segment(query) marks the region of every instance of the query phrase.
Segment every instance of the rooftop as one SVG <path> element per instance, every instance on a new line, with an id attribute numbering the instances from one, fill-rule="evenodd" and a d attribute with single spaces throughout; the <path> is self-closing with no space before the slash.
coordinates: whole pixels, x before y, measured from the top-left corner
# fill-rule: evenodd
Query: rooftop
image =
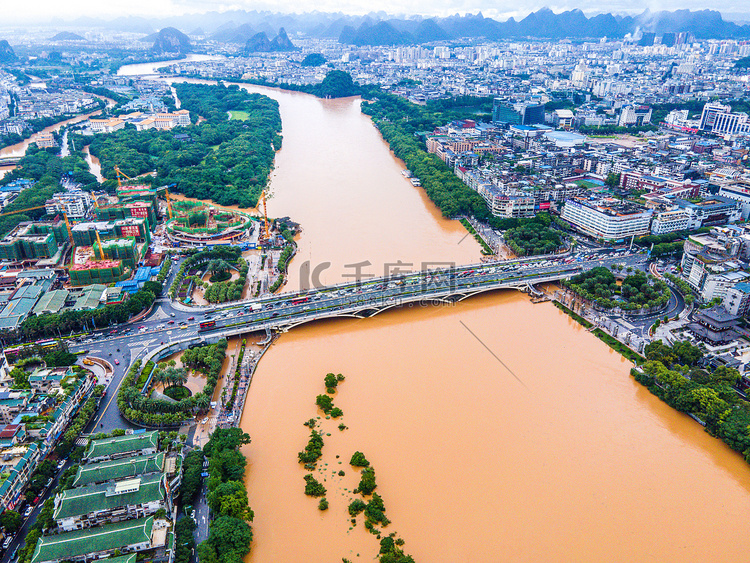
<path id="1" fill-rule="evenodd" d="M 131 479 L 92 485 L 65 490 L 59 498 L 53 516 L 56 520 L 80 516 L 104 510 L 111 510 L 120 507 L 137 505 L 165 498 L 165 491 L 161 485 L 162 473 L 153 473 Z"/>
<path id="2" fill-rule="evenodd" d="M 44 536 L 40 537 L 31 561 L 37 563 L 48 561 L 55 561 L 77 557 L 91 553 L 95 553 L 112 550 L 139 543 L 150 542 L 153 528 L 153 517 L 126 521 L 95 528 L 80 530 L 61 534 L 54 536 Z"/>
<path id="3" fill-rule="evenodd" d="M 145 433 L 93 440 L 89 443 L 84 458 L 89 459 L 131 452 L 136 452 L 148 448 L 156 448 L 158 445 L 158 431 L 152 431 Z"/>
<path id="4" fill-rule="evenodd" d="M 73 487 L 79 487 L 93 483 L 138 476 L 161 471 L 164 464 L 164 452 L 146 456 L 138 456 L 116 460 L 89 464 L 80 466 L 73 482 Z"/>

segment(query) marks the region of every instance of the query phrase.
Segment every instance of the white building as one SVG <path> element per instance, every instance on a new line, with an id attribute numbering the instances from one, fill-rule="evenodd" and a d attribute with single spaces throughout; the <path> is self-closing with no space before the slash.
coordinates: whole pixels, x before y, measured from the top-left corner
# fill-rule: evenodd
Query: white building
<path id="1" fill-rule="evenodd" d="M 730 314 L 738 316 L 746 316 L 750 310 L 750 284 L 743 282 L 741 282 L 727 289 L 727 290 L 722 303 L 724 307 Z"/>
<path id="2" fill-rule="evenodd" d="M 719 195 L 736 201 L 739 203 L 741 211 L 741 216 L 743 220 L 747 220 L 750 215 L 750 181 L 740 179 L 728 182 L 720 185 Z"/>
<path id="3" fill-rule="evenodd" d="M 599 239 L 608 240 L 618 240 L 649 233 L 653 211 L 614 199 L 588 200 L 582 197 L 574 197 L 567 200 L 560 216 L 582 232 Z"/>
<path id="4" fill-rule="evenodd" d="M 107 119 L 89 119 L 89 127 L 93 133 L 111 133 L 123 129 L 125 125 L 125 121 L 117 118 L 111 118 Z"/>
<path id="5" fill-rule="evenodd" d="M 480 186 L 479 192 L 485 200 L 493 216 L 508 218 L 514 218 L 533 217 L 535 210 L 535 200 L 533 196 L 519 195 L 508 195 L 502 192 L 496 186 L 484 184 Z"/>
<path id="6" fill-rule="evenodd" d="M 74 191 L 63 192 L 54 194 L 52 199 L 46 201 L 45 210 L 48 215 L 53 215 L 64 210 L 69 219 L 82 219 L 86 214 L 93 201 L 91 196 L 85 192 L 76 190 Z"/>
<path id="7" fill-rule="evenodd" d="M 629 105 L 623 107 L 620 116 L 618 124 L 620 127 L 637 126 L 641 126 L 650 123 L 652 112 L 651 108 L 647 106 L 635 106 Z"/>
<path id="8" fill-rule="evenodd" d="M 658 212 L 654 214 L 650 232 L 655 235 L 659 235 L 677 231 L 688 230 L 688 225 L 690 220 L 690 216 L 687 210 L 683 209 L 674 209 L 666 211 Z"/>
<path id="9" fill-rule="evenodd" d="M 746 113 L 731 113 L 731 106 L 727 106 L 717 103 L 708 103 L 704 105 L 700 121 L 699 129 L 701 130 L 724 135 L 725 134 L 750 133 L 750 119 Z"/>
<path id="10" fill-rule="evenodd" d="M 568 109 L 556 109 L 553 114 L 553 122 L 554 126 L 558 128 L 569 129 L 573 127 L 573 123 L 575 118 L 573 112 Z"/>

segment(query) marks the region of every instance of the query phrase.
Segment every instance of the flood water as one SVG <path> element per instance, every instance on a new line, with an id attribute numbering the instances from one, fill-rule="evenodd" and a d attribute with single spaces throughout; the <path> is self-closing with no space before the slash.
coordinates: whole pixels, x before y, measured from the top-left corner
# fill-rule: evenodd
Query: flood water
<path id="1" fill-rule="evenodd" d="M 629 376 L 630 364 L 548 303 L 533 305 L 523 294 L 507 291 L 471 299 L 453 307 L 406 308 L 369 319 L 334 321 L 293 329 L 266 355 L 255 376 L 241 424 L 254 440 L 245 450 L 249 460 L 249 492 L 255 515 L 252 563 L 281 562 L 373 561 L 378 542 L 359 525 L 350 532 L 346 509 L 358 480 L 348 463 L 353 451 L 363 451 L 376 470 L 378 488 L 392 523 L 385 531 L 397 531 L 416 561 L 434 563 L 520 561 L 731 561 L 744 557 L 744 547 L 734 539 L 750 528 L 744 516 L 750 508 L 750 472 L 745 462 L 689 418 L 668 408 Z M 324 469 L 330 509 L 321 515 L 315 500 L 303 496 L 305 471 L 296 462 L 296 453 L 305 447 L 309 431 L 301 423 L 316 414 L 314 397 L 324 391 L 322 379 L 328 371 L 346 375 L 333 402 L 343 410 L 347 431 L 337 430 L 338 421 L 324 420 Z M 342 478 L 332 474 L 342 467 L 347 474 Z"/>
<path id="2" fill-rule="evenodd" d="M 359 478 L 347 463 L 355 449 L 364 452 L 376 470 L 378 487 L 392 523 L 384 532 L 396 531 L 418 563 L 525 561 L 731 561 L 745 559 L 744 538 L 750 530 L 750 471 L 741 457 L 705 433 L 698 424 L 661 403 L 629 376 L 630 364 L 548 303 L 534 305 L 521 293 L 507 291 L 476 297 L 451 307 L 407 307 L 367 319 L 343 319 L 299 327 L 281 336 L 257 368 L 240 425 L 254 440 L 244 451 L 248 458 L 248 491 L 255 514 L 253 547 L 247 563 L 374 561 L 379 542 L 364 530 L 361 519 L 352 531 L 346 509 Z M 285 136 L 271 184 L 270 216 L 289 216 L 303 225 L 299 256 L 292 262 L 290 289 L 299 285 L 301 262 L 332 263 L 321 276 L 322 283 L 337 283 L 351 262 L 371 261 L 373 274 L 387 262 L 478 261 L 478 247 L 457 223 L 444 220 L 423 194 L 400 176 L 400 167 L 366 117 L 359 114 L 358 100 L 322 101 L 305 95 L 252 87 L 280 101 Z M 301 423 L 318 414 L 314 402 L 327 371 L 346 375 L 334 400 L 344 412 L 345 431 L 337 430 L 338 421 L 322 419 L 325 443 L 319 478 L 328 489 L 329 511 L 319 512 L 316 501 L 303 495 L 305 470 L 297 463 L 296 453 L 304 448 L 310 432 Z"/>
<path id="3" fill-rule="evenodd" d="M 89 166 L 90 171 L 96 178 L 98 182 L 103 183 L 106 179 L 102 176 L 101 171 L 101 165 L 99 159 L 95 156 L 90 153 L 90 145 L 86 145 L 83 149 L 84 157 L 86 161 Z"/>
<path id="4" fill-rule="evenodd" d="M 61 130 L 65 126 L 79 123 L 88 119 L 93 116 L 101 115 L 101 110 L 97 110 L 92 112 L 80 115 L 45 128 L 26 139 L 16 144 L 0 149 L 0 157 L 20 157 L 24 156 L 29 146 L 37 141 L 38 136 Z M 0 179 L 15 168 L 15 166 L 0 166 Z M 115 105 L 114 100 L 107 98 L 96 96 L 106 101 L 107 107 L 111 107 Z M 99 175 L 98 178 L 100 182 L 104 180 Z M 90 167 L 92 162 L 89 162 Z"/>

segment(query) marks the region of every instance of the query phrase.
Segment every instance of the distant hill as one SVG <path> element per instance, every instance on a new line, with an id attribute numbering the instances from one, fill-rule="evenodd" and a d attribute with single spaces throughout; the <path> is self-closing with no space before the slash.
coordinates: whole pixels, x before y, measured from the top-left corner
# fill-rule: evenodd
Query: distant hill
<path id="1" fill-rule="evenodd" d="M 245 45 L 245 53 L 260 52 L 295 51 L 297 48 L 288 37 L 284 28 L 281 27 L 277 36 L 273 40 L 269 40 L 266 32 L 260 32 L 256 34 L 247 41 Z"/>
<path id="2" fill-rule="evenodd" d="M 384 21 L 380 21 L 373 25 L 367 25 L 363 23 L 351 39 L 347 41 L 343 40 L 348 38 L 340 37 L 340 42 L 348 42 L 358 46 L 373 45 L 396 45 L 414 43 L 414 36 L 407 32 L 403 32 L 396 29 L 391 23 Z"/>
<path id="3" fill-rule="evenodd" d="M 432 19 L 420 21 L 414 33 L 415 42 L 420 43 L 427 43 L 449 39 L 449 34 Z"/>
<path id="4" fill-rule="evenodd" d="M 256 35 L 257 31 L 248 24 L 243 24 L 237 27 L 233 26 L 218 30 L 210 38 L 214 40 L 223 42 L 244 44 Z"/>
<path id="5" fill-rule="evenodd" d="M 260 47 L 274 49 L 275 40 L 268 40 L 279 28 L 317 38 L 338 38 L 343 43 L 367 45 L 386 44 L 427 43 L 451 39 L 480 39 L 496 40 L 512 38 L 603 38 L 621 39 L 627 36 L 639 38 L 643 33 L 654 33 L 657 39 L 665 34 L 689 33 L 698 39 L 750 39 L 750 25 L 725 20 L 718 10 L 683 10 L 654 12 L 647 10 L 638 15 L 626 16 L 604 13 L 588 17 L 578 9 L 556 13 L 548 8 L 542 8 L 518 20 L 511 18 L 501 21 L 486 17 L 480 13 L 428 18 L 419 17 L 397 18 L 382 12 L 372 12 L 366 15 L 351 15 L 318 11 L 296 14 L 240 10 L 213 11 L 160 18 L 123 17 L 108 21 L 97 18 L 79 18 L 68 23 L 60 21 L 54 25 L 75 25 L 82 29 L 101 27 L 123 31 L 137 31 L 147 34 L 161 28 L 194 29 L 199 28 L 217 41 L 245 44 L 251 39 Z M 253 39 L 259 33 L 265 33 L 268 44 L 259 37 Z"/>
<path id="6" fill-rule="evenodd" d="M 50 39 L 53 41 L 85 41 L 85 38 L 77 34 L 68 31 L 64 31 L 57 34 Z"/>
<path id="7" fill-rule="evenodd" d="M 17 57 L 13 49 L 9 44 L 7 40 L 0 40 L 0 63 L 9 63 L 17 61 Z"/>
<path id="8" fill-rule="evenodd" d="M 184 54 L 190 52 L 192 49 L 190 41 L 187 35 L 172 27 L 168 27 L 159 31 L 152 46 L 151 51 L 155 54 L 159 55 L 167 53 L 175 53 Z"/>

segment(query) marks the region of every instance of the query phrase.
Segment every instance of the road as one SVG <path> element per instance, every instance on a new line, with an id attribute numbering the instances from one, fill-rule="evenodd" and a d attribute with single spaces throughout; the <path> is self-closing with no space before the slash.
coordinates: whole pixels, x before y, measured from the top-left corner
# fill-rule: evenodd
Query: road
<path id="1" fill-rule="evenodd" d="M 56 474 L 52 483 L 38 501 L 29 517 L 25 519 L 22 526 L 16 534 L 13 540 L 0 559 L 0 563 L 11 563 L 11 555 L 15 554 L 16 549 L 20 550 L 24 545 L 24 541 L 31 527 L 36 520 L 43 507 L 45 500 L 49 499 L 53 490 L 58 486 L 60 476 L 73 464 L 70 460 L 66 460 L 65 464 Z"/>

